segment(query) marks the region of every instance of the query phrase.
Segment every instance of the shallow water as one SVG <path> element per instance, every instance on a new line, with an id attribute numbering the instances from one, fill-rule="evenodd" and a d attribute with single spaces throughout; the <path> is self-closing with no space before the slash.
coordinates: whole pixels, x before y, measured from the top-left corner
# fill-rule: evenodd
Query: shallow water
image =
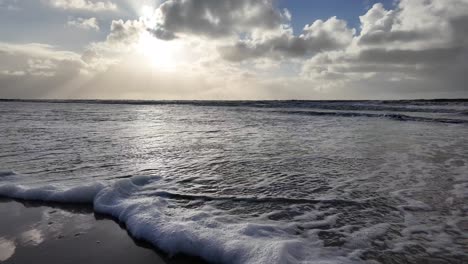
<path id="1" fill-rule="evenodd" d="M 100 264 L 104 263 L 121 264 L 135 263 L 142 264 L 180 264 L 184 263 L 201 264 L 206 264 L 198 259 L 180 255 L 169 258 L 163 253 L 157 251 L 146 243 L 132 239 L 125 230 L 111 219 L 105 216 L 93 213 L 92 206 L 84 205 L 22 201 L 14 201 L 0 197 L 0 257 L 0 263 L 8 264 L 52 263 L 69 264 Z"/>
<path id="2" fill-rule="evenodd" d="M 391 263 L 462 263 L 468 261 L 468 101 L 329 102 L 122 102 L 0 102 L 0 194 L 15 198 L 65 202 L 92 202 L 96 211 L 112 215 L 120 219 L 135 237 L 145 239 L 169 253 L 182 252 L 200 256 L 210 261 L 225 263 Z"/>

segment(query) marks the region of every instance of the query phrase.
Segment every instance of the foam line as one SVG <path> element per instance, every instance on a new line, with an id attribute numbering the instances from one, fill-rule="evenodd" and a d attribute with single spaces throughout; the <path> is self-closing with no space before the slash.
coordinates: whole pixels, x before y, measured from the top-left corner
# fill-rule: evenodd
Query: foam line
<path id="1" fill-rule="evenodd" d="M 238 222 L 233 219 L 228 223 L 213 217 L 209 208 L 203 208 L 197 211 L 179 212 L 173 215 L 166 212 L 171 208 L 168 202 L 163 196 L 149 197 L 145 195 L 138 195 L 145 185 L 159 178 L 139 176 L 118 180 L 111 184 L 99 182 L 72 187 L 60 186 L 44 186 L 28 187 L 9 183 L 0 185 L 0 196 L 28 200 L 69 203 L 88 203 L 93 205 L 95 211 L 112 216 L 124 223 L 132 236 L 149 242 L 170 254 L 182 253 L 201 257 L 208 261 L 215 263 L 309 263 L 308 260 L 313 259 L 320 263 L 354 263 L 351 259 L 338 256 L 330 260 L 320 255 L 321 241 L 308 241 L 294 235 L 294 226 L 261 223 Z"/>

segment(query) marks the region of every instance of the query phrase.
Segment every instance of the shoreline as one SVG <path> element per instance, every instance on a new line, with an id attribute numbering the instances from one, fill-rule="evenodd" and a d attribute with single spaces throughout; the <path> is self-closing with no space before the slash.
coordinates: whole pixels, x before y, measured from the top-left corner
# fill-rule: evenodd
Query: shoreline
<path id="1" fill-rule="evenodd" d="M 147 242 L 133 238 L 128 232 L 123 224 L 108 216 L 94 212 L 92 205 L 82 204 L 67 204 L 20 200 L 0 197 L 0 254 L 0 262 L 6 264 L 13 263 L 17 264 L 38 262 L 43 263 L 111 263 L 115 264 L 126 263 L 178 264 L 189 263 L 202 264 L 207 263 L 200 258 L 181 254 L 170 256 Z"/>

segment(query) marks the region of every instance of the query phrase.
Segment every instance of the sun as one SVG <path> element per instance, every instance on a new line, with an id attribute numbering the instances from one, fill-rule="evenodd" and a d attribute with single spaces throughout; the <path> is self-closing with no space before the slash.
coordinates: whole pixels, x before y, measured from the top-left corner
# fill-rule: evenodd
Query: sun
<path id="1" fill-rule="evenodd" d="M 140 19 L 142 19 L 146 25 L 150 26 L 154 26 L 156 24 L 157 18 L 156 20 L 155 8 L 151 6 L 145 5 L 143 5 L 140 10 Z"/>
<path id="2" fill-rule="evenodd" d="M 136 47 L 139 56 L 143 56 L 153 69 L 163 71 L 175 71 L 178 65 L 184 61 L 184 54 L 182 46 L 177 40 L 173 40 L 169 41 L 156 38 L 149 30 L 141 32 Z M 154 5 L 142 5 L 139 11 L 140 21 L 148 28 L 154 28 L 157 23 L 157 16 Z"/>
<path id="3" fill-rule="evenodd" d="M 180 60 L 177 50 L 179 46 L 175 43 L 158 39 L 149 32 L 142 32 L 139 40 L 136 47 L 137 52 L 145 58 L 154 69 L 165 71 L 175 71 L 179 60 Z"/>

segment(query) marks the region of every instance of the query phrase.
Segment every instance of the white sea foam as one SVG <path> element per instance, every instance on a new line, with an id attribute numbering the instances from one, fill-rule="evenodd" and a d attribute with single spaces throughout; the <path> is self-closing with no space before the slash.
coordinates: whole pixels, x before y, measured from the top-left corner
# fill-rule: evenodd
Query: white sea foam
<path id="1" fill-rule="evenodd" d="M 387 223 L 382 223 L 366 228 L 365 228 L 351 234 L 348 239 L 346 243 L 346 246 L 351 248 L 358 249 L 366 248 L 374 239 L 385 234 L 391 225 Z"/>
<path id="2" fill-rule="evenodd" d="M 312 242 L 294 236 L 294 225 L 285 225 L 244 222 L 233 216 L 227 221 L 213 208 L 206 206 L 195 211 L 184 212 L 180 211 L 176 214 L 170 214 L 171 204 L 163 197 L 138 196 L 138 192 L 149 182 L 159 179 L 155 177 L 138 176 L 127 179 L 123 179 L 107 185 L 99 182 L 72 187 L 55 186 L 51 185 L 29 187 L 7 183 L 0 185 L 0 196 L 29 200 L 71 203 L 93 203 L 96 212 L 103 213 L 114 217 L 126 225 L 129 232 L 136 238 L 145 240 L 170 254 L 183 253 L 201 257 L 209 261 L 225 263 L 313 263 L 336 263 L 350 263 L 354 261 L 343 256 L 330 257 L 321 256 L 321 244 L 319 240 Z"/>
<path id="3" fill-rule="evenodd" d="M 376 224 L 353 232 L 351 226 L 344 226 L 338 229 L 331 228 L 337 221 L 340 212 L 325 216 L 326 211 L 300 215 L 296 220 L 310 220 L 302 224 L 302 228 L 311 229 L 306 238 L 295 235 L 297 223 L 267 222 L 268 215 L 261 217 L 261 222 L 245 221 L 233 215 L 229 216 L 224 212 L 207 205 L 195 210 L 179 210 L 163 195 L 147 195 L 146 186 L 156 189 L 161 177 L 135 176 L 110 183 L 96 182 L 70 187 L 59 185 L 46 185 L 29 187 L 10 183 L 0 184 L 0 195 L 19 199 L 71 203 L 92 203 L 96 212 L 110 215 L 126 225 L 129 232 L 136 238 L 146 240 L 169 254 L 183 253 L 201 257 L 209 261 L 219 263 L 359 263 L 361 253 L 377 238 L 385 235 L 390 227 L 389 223 Z M 323 243 L 317 236 L 317 231 L 324 228 L 345 234 L 345 243 L 342 249 L 323 247 Z M 449 237 L 439 234 L 437 238 L 442 241 L 435 245 L 433 251 L 437 251 L 437 245 L 450 246 L 451 241 Z M 427 209 L 411 199 L 409 205 L 402 209 L 411 211 Z M 414 233 L 426 230 L 426 227 L 421 230 L 411 225 L 403 232 L 408 238 Z M 395 244 L 395 251 L 412 243 L 400 241 Z M 333 209 L 328 212 L 337 211 Z"/>
<path id="4" fill-rule="evenodd" d="M 74 203 L 92 203 L 95 197 L 105 186 L 105 183 L 97 182 L 70 187 L 55 186 L 51 185 L 28 187 L 16 184 L 9 183 L 0 185 L 0 196 L 5 196 L 13 198 L 28 200 L 35 200 L 55 202 Z"/>
<path id="5" fill-rule="evenodd" d="M 225 263 L 309 263 L 313 258 L 315 263 L 338 263 L 352 262 L 348 259 L 337 257 L 328 259 L 319 255 L 320 242 L 316 241 L 314 245 L 293 235 L 294 231 L 292 227 L 261 223 L 247 223 L 235 218 L 224 221 L 223 217 L 218 218 L 216 210 L 207 206 L 194 211 L 184 212 L 180 210 L 175 214 L 169 214 L 171 204 L 164 198 L 159 196 L 153 197 L 132 197 L 128 193 L 135 193 L 141 187 L 135 183 L 134 179 L 127 179 L 118 182 L 114 185 L 106 188 L 97 194 L 94 205 L 96 211 L 114 216 L 125 223 L 131 234 L 137 238 L 144 239 L 152 243 L 170 254 L 183 253 L 200 256 L 209 261 Z"/>

